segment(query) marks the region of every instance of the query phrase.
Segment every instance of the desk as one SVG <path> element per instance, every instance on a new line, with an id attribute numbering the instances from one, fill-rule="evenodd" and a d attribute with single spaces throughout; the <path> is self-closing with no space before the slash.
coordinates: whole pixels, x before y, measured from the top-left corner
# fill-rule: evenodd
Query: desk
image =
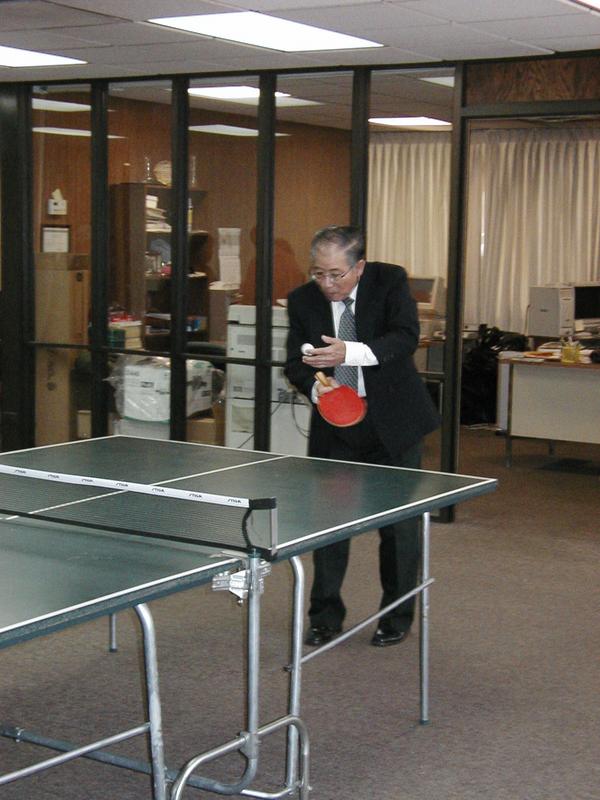
<path id="1" fill-rule="evenodd" d="M 422 377 L 440 414 L 442 414 L 444 382 L 444 357 L 445 341 L 441 339 L 422 338 L 414 355 L 415 366 Z"/>
<path id="2" fill-rule="evenodd" d="M 441 339 L 421 338 L 414 358 L 415 364 L 419 372 L 427 373 L 432 372 L 443 373 L 443 358 L 444 354 L 445 340 Z"/>
<path id="3" fill-rule="evenodd" d="M 303 575 L 299 554 L 416 515 L 424 515 L 421 584 L 394 605 L 420 593 L 420 627 L 421 721 L 428 720 L 428 682 L 429 512 L 493 490 L 497 481 L 490 479 L 121 436 L 113 436 L 0 455 L 0 563 L 0 647 L 16 646 L 23 641 L 132 606 L 138 615 L 144 639 L 147 718 L 138 726 L 81 746 L 23 731 L 15 723 L 1 725 L 0 734 L 60 751 L 60 755 L 0 776 L 0 786 L 83 756 L 151 775 L 153 800 L 179 800 L 186 785 L 222 794 L 273 797 L 250 788 L 257 771 L 261 740 L 272 732 L 288 729 L 285 789 L 277 796 L 308 798 L 308 735 L 299 710 L 301 664 L 330 648 L 392 608 L 387 606 L 324 647 L 302 654 L 304 602 Z M 214 590 L 227 590 L 247 601 L 246 730 L 228 742 L 196 756 L 178 769 L 165 766 L 155 635 L 148 603 L 156 598 L 212 581 Z M 272 563 L 290 561 L 294 574 L 294 587 L 289 706 L 281 717 L 261 725 L 258 719 L 260 601 Z M 236 784 L 227 784 L 197 775 L 202 764 L 237 750 L 246 758 L 246 767 Z M 108 753 L 107 747 L 141 734 L 150 739 L 151 765 Z"/>
<path id="4" fill-rule="evenodd" d="M 510 363 L 508 425 L 506 439 L 507 463 L 510 467 L 512 456 L 512 438 L 517 437 L 538 438 L 553 441 L 563 441 L 589 443 L 600 443 L 600 365 L 594 364 L 564 365 L 556 361 L 530 361 L 523 359 L 512 359 Z"/>

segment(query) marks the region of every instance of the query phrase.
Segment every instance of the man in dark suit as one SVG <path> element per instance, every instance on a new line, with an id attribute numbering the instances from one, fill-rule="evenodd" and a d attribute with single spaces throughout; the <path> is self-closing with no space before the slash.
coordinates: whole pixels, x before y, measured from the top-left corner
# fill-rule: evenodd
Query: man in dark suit
<path id="1" fill-rule="evenodd" d="M 412 468 L 420 467 L 423 437 L 439 426 L 439 418 L 414 364 L 413 355 L 420 339 L 416 304 L 410 294 L 405 269 L 395 265 L 365 261 L 364 239 L 359 229 L 334 225 L 316 233 L 311 244 L 311 281 L 288 294 L 289 331 L 285 373 L 292 384 L 315 404 L 319 394 L 331 390 L 314 379 L 317 369 L 335 377 L 334 384 L 355 382 L 359 393 L 367 398 L 367 415 L 360 424 L 347 428 L 333 427 L 320 416 L 313 404 L 308 455 Z M 341 631 L 346 610 L 340 594 L 349 554 L 349 540 L 331 544 L 314 552 L 314 576 L 309 613 L 310 627 L 305 643 L 316 646 L 326 643 Z M 420 518 L 380 528 L 380 576 L 383 592 L 380 608 L 385 608 L 417 585 L 420 542 Z M 406 636 L 414 617 L 414 598 L 383 615 L 371 643 L 377 647 L 400 643 Z M 349 323 L 347 311 L 353 315 Z"/>

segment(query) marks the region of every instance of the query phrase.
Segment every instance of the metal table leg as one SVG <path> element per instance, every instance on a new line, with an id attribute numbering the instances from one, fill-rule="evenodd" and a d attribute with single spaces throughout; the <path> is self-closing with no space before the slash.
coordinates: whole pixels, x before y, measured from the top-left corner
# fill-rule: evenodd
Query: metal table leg
<path id="1" fill-rule="evenodd" d="M 420 633 L 420 724 L 427 724 L 429 720 L 429 605 L 430 559 L 430 515 L 427 511 L 423 514 L 422 527 L 422 544 L 421 567 L 422 575 L 421 580 L 424 587 L 422 591 L 419 605 L 420 611 L 419 615 Z"/>

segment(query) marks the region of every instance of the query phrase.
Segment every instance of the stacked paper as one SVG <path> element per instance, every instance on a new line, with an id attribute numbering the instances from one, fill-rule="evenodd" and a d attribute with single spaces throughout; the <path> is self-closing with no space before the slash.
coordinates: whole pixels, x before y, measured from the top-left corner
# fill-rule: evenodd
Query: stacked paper
<path id="1" fill-rule="evenodd" d="M 222 288 L 238 288 L 241 281 L 240 250 L 240 228 L 218 228 L 219 240 L 219 246 L 218 250 L 219 264 L 219 277 Z"/>

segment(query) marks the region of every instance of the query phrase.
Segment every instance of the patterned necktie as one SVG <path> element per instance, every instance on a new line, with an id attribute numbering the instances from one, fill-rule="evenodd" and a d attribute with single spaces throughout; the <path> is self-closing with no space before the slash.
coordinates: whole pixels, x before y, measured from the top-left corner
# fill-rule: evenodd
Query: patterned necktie
<path id="1" fill-rule="evenodd" d="M 345 307 L 340 319 L 337 337 L 344 341 L 357 341 L 354 313 L 350 310 L 354 301 L 349 296 L 343 300 Z M 334 373 L 334 377 L 337 382 L 351 387 L 356 390 L 358 389 L 358 368 L 355 366 L 342 365 L 335 366 Z"/>

